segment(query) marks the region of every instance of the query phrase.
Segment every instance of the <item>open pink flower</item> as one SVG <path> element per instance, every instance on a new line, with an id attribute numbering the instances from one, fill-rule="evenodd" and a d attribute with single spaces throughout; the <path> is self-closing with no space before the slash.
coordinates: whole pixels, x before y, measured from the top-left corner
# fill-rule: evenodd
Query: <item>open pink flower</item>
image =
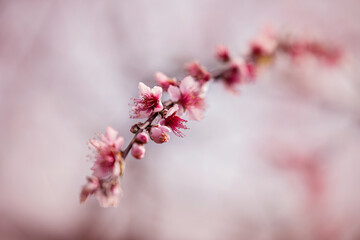
<path id="1" fill-rule="evenodd" d="M 135 118 L 144 118 L 148 117 L 154 112 L 158 112 L 162 110 L 163 106 L 161 101 L 162 93 L 162 88 L 158 86 L 156 86 L 151 89 L 147 86 L 144 83 L 140 82 L 138 87 L 139 89 L 139 94 L 140 98 L 138 98 L 134 99 L 134 105 L 132 109 L 133 113 L 132 117 Z"/>
<path id="2" fill-rule="evenodd" d="M 156 72 L 155 75 L 156 80 L 159 86 L 165 91 L 167 91 L 170 85 L 177 86 L 177 80 L 174 78 L 170 78 L 164 74 L 160 72 Z"/>
<path id="3" fill-rule="evenodd" d="M 183 124 L 187 122 L 187 121 L 183 119 L 176 115 L 179 108 L 177 104 L 176 105 L 169 109 L 164 119 L 161 120 L 160 124 L 163 125 L 170 127 L 176 136 L 180 137 L 184 137 L 184 134 L 179 130 L 182 129 L 189 129 Z"/>
<path id="4" fill-rule="evenodd" d="M 92 168 L 93 172 L 93 175 L 101 179 L 107 178 L 113 176 L 118 176 L 120 172 L 120 167 L 119 160 L 121 159 L 121 155 L 120 150 L 122 146 L 124 141 L 123 137 L 117 137 L 118 133 L 117 131 L 110 127 L 107 127 L 105 136 L 101 136 L 100 139 L 101 140 L 93 139 L 90 140 L 90 144 L 94 147 L 96 151 L 95 162 Z"/>
<path id="5" fill-rule="evenodd" d="M 205 101 L 202 95 L 203 95 L 202 89 L 200 88 L 199 83 L 194 80 L 191 76 L 186 76 L 181 82 L 179 87 L 170 86 L 168 90 L 171 100 L 179 105 L 179 112 L 178 110 L 179 115 L 186 111 L 187 115 L 190 120 L 197 120 L 197 121 L 201 120 L 203 116 L 203 112 L 205 108 Z"/>
<path id="6" fill-rule="evenodd" d="M 249 79 L 249 66 L 245 61 L 241 59 L 237 59 L 232 62 L 230 66 L 222 75 L 222 79 L 226 89 L 230 92 L 235 94 L 239 92 L 238 91 L 237 87 L 246 80 Z"/>
<path id="7" fill-rule="evenodd" d="M 171 132 L 170 128 L 160 125 L 155 126 L 151 127 L 150 132 L 150 138 L 155 142 L 159 144 L 169 141 L 170 137 L 168 134 L 170 132 Z"/>

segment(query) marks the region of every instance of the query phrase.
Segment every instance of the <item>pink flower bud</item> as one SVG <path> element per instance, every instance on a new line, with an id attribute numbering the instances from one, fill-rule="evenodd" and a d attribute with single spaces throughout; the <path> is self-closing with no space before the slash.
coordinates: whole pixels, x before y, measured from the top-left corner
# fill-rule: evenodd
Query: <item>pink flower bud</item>
<path id="1" fill-rule="evenodd" d="M 145 155 L 145 146 L 142 144 L 134 143 L 132 147 L 131 153 L 133 157 L 135 157 L 137 159 L 142 159 Z"/>
<path id="2" fill-rule="evenodd" d="M 228 50 L 225 46 L 221 45 L 220 44 L 217 48 L 216 53 L 217 60 L 218 59 L 223 62 L 228 62 L 230 60 L 230 56 Z"/>
<path id="3" fill-rule="evenodd" d="M 153 141 L 159 144 L 170 141 L 169 140 L 170 138 L 170 136 L 166 133 L 171 132 L 170 128 L 169 128 L 165 126 L 159 125 L 151 128 L 150 132 L 150 136 Z"/>
<path id="4" fill-rule="evenodd" d="M 147 133 L 143 132 L 139 133 L 136 137 L 136 141 L 140 143 L 144 144 L 148 143 L 149 137 Z"/>

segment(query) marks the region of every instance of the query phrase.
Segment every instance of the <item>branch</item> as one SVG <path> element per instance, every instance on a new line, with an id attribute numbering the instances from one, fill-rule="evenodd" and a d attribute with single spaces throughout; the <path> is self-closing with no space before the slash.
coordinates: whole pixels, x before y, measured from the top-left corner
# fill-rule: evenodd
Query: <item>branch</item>
<path id="1" fill-rule="evenodd" d="M 180 81 L 174 78 L 170 78 L 159 72 L 155 74 L 158 86 L 151 88 L 140 82 L 139 87 L 139 98 L 134 99 L 134 104 L 132 108 L 132 118 L 147 119 L 146 121 L 133 125 L 130 130 L 135 135 L 123 151 L 121 149 L 124 141 L 123 137 L 118 137 L 118 132 L 108 126 L 105 135 L 98 140 L 94 139 L 90 140 L 90 144 L 95 147 L 96 153 L 92 176 L 87 178 L 87 184 L 83 186 L 81 194 L 81 202 L 85 201 L 89 195 L 96 194 L 101 207 L 117 206 L 121 192 L 118 177 L 123 175 L 125 167 L 125 160 L 131 151 L 133 158 L 142 159 L 145 154 L 145 145 L 149 140 L 149 136 L 154 142 L 160 144 L 170 140 L 169 132 L 173 132 L 177 137 L 184 137 L 182 130 L 188 129 L 185 124 L 188 121 L 182 118 L 185 113 L 189 120 L 201 121 L 205 107 L 205 95 L 211 80 L 223 83 L 226 89 L 232 93 L 237 93 L 239 85 L 255 80 L 258 73 L 258 69 L 263 66 L 269 66 L 275 59 L 278 54 L 287 54 L 291 60 L 310 55 L 319 60 L 332 65 L 340 60 L 340 55 L 338 49 L 328 47 L 318 42 L 301 39 L 284 38 L 270 31 L 266 31 L 250 43 L 248 52 L 242 57 L 233 58 L 226 47 L 219 46 L 215 55 L 221 65 L 220 70 L 211 73 L 198 62 L 193 62 L 186 65 L 186 69 L 189 75 Z M 170 100 L 162 102 L 161 98 L 163 92 L 168 92 Z"/>

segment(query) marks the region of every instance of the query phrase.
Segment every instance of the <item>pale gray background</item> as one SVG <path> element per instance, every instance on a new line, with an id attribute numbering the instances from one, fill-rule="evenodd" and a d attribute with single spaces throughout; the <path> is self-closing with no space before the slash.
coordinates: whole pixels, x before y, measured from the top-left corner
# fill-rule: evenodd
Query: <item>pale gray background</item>
<path id="1" fill-rule="evenodd" d="M 359 106 L 358 59 L 360 32 L 360 1 L 284 1 L 237 1 L 233 0 L 171 1 L 164 0 L 104 1 L 39 1 L 1 0 L 0 5 L 0 232 L 1 239 L 200 239 L 302 239 L 358 239 L 360 223 L 359 156 L 359 127 L 357 119 Z M 148 144 L 145 158 L 139 162 L 130 157 L 122 184 L 124 195 L 117 209 L 101 209 L 94 198 L 79 206 L 79 191 L 92 164 L 85 156 L 90 153 L 85 142 L 111 124 L 128 142 L 131 136 L 128 129 L 135 121 L 128 118 L 130 98 L 137 96 L 137 82 L 142 81 L 150 85 L 154 84 L 153 72 L 162 71 L 168 75 L 183 76 L 182 67 L 186 61 L 197 59 L 213 66 L 214 47 L 220 43 L 228 45 L 234 53 L 240 53 L 252 37 L 267 23 L 286 31 L 315 35 L 327 42 L 338 43 L 350 53 L 346 64 L 334 70 L 324 70 L 315 66 L 290 67 L 286 60 L 278 62 L 273 70 L 265 70 L 257 83 L 243 88 L 240 96 L 231 96 L 218 84 L 211 86 L 208 96 L 208 107 L 203 122 L 189 122 L 190 129 L 182 140 L 172 135 L 171 142 L 162 145 Z M 307 153 L 319 150 L 325 156 L 323 166 L 326 194 L 319 205 L 307 206 L 309 197 L 302 176 L 295 172 L 281 170 L 270 163 L 274 155 L 281 156 L 283 151 Z M 324 232 L 330 236 L 320 236 Z"/>

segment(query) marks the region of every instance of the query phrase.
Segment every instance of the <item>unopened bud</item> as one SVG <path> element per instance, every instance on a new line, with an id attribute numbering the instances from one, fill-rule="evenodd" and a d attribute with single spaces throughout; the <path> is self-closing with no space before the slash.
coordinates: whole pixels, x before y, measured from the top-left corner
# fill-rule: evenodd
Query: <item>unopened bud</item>
<path id="1" fill-rule="evenodd" d="M 153 141 L 159 144 L 170 141 L 169 140 L 170 138 L 170 136 L 166 133 L 171 132 L 170 128 L 169 128 L 165 126 L 157 125 L 159 126 L 155 126 L 150 129 L 150 136 Z"/>
<path id="2" fill-rule="evenodd" d="M 145 155 L 145 146 L 142 144 L 134 143 L 132 147 L 131 153 L 133 157 L 135 157 L 137 159 L 142 159 Z"/>
<path id="3" fill-rule="evenodd" d="M 144 144 L 148 143 L 149 137 L 147 133 L 146 132 L 143 132 L 139 133 L 136 137 L 136 141 L 142 144 Z"/>
<path id="4" fill-rule="evenodd" d="M 228 62 L 230 60 L 230 56 L 228 50 L 225 46 L 221 45 L 220 44 L 217 48 L 216 53 L 217 60 L 218 59 L 223 62 Z"/>

